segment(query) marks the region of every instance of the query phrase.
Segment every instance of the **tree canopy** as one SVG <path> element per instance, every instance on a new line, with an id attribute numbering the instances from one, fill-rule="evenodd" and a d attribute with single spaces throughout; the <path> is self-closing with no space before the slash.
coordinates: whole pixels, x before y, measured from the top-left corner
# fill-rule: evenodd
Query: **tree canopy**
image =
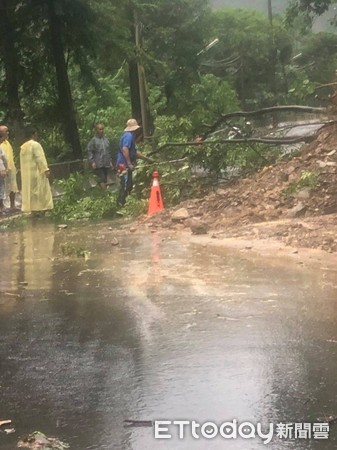
<path id="1" fill-rule="evenodd" d="M 313 95 L 315 84 L 327 83 L 336 69 L 335 36 L 327 33 L 315 35 L 308 28 L 305 35 L 296 32 L 298 26 L 286 26 L 282 17 L 275 16 L 271 25 L 266 14 L 251 10 L 225 9 L 211 10 L 209 3 L 202 0 L 128 0 L 3 0 L 1 4 L 0 25 L 0 59 L 3 68 L 0 72 L 0 90 L 1 120 L 9 122 L 19 141 L 22 128 L 27 122 L 37 124 L 41 129 L 50 155 L 57 160 L 80 156 L 96 120 L 106 121 L 108 132 L 116 139 L 128 117 L 141 118 L 141 89 L 146 93 L 146 104 L 154 124 L 184 119 L 190 123 L 189 132 L 191 136 L 206 122 L 214 121 L 217 115 L 239 107 L 253 109 L 296 101 L 317 102 Z M 295 0 L 288 11 L 288 18 L 304 17 L 311 18 L 326 11 L 335 0 Z M 217 44 L 205 52 L 207 45 L 216 39 Z M 161 135 L 160 127 L 154 128 L 155 134 Z"/>
<path id="2" fill-rule="evenodd" d="M 314 18 L 323 14 L 328 11 L 331 6 L 336 3 L 336 0 L 292 0 L 288 8 L 287 13 L 287 18 L 290 23 L 293 22 L 294 18 L 301 15 L 306 19 L 308 23 L 312 24 Z"/>

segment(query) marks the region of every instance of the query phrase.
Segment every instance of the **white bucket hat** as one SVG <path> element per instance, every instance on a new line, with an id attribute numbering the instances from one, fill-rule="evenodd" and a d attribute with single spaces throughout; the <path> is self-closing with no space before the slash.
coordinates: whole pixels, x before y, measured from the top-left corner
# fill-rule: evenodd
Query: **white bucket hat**
<path id="1" fill-rule="evenodd" d="M 124 131 L 134 131 L 140 128 L 142 128 L 138 124 L 136 120 L 132 118 L 127 121 L 127 125 Z"/>

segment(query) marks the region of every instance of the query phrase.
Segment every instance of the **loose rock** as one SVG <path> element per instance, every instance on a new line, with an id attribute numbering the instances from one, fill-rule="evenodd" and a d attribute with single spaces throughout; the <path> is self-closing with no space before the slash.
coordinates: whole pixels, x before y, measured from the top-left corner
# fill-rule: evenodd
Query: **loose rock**
<path id="1" fill-rule="evenodd" d="M 188 219 L 190 216 L 188 210 L 185 208 L 180 208 L 172 213 L 171 215 L 171 219 L 174 221 L 180 221 Z"/>

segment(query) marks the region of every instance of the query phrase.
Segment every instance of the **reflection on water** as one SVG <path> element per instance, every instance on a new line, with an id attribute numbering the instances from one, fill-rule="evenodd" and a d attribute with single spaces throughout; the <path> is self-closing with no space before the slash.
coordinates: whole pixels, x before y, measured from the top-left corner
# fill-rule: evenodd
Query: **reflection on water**
<path id="1" fill-rule="evenodd" d="M 233 441 L 194 439 L 154 441 L 152 428 L 123 428 L 123 419 L 194 419 L 199 422 L 212 420 L 218 423 L 236 418 L 241 422 L 316 422 L 318 417 L 337 413 L 335 380 L 337 343 L 336 326 L 337 319 L 335 273 L 326 271 L 311 272 L 295 264 L 256 258 L 246 259 L 227 250 L 192 245 L 164 234 L 121 236 L 119 247 L 108 245 L 113 234 L 104 227 L 55 231 L 51 226 L 1 234 L 2 249 L 0 293 L 0 360 L 1 418 L 11 418 L 15 423 L 17 435 L 0 436 L 0 450 L 14 449 L 18 436 L 38 429 L 70 443 L 72 449 L 215 449 L 252 450 L 266 448 L 259 439 Z M 274 439 L 267 447 L 275 450 L 332 449 L 336 447 L 336 432 L 332 429 L 329 441 L 286 440 Z M 66 242 L 91 250 L 92 259 L 63 258 L 59 247 Z"/>
<path id="2" fill-rule="evenodd" d="M 4 259 L 2 262 L 5 266 L 2 270 L 3 275 L 0 281 L 0 288 L 1 292 L 14 290 L 19 286 L 29 285 L 30 289 L 50 289 L 52 284 L 52 274 L 54 238 L 54 230 L 47 229 L 46 232 L 38 232 L 34 227 L 30 227 L 23 231 L 16 233 L 2 233 L 1 238 L 1 253 Z"/>

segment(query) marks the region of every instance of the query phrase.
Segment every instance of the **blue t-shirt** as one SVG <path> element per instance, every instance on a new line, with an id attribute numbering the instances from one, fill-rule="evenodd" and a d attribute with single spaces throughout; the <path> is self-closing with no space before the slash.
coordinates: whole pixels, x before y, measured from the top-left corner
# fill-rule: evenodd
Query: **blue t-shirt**
<path id="1" fill-rule="evenodd" d="M 132 164 L 135 165 L 136 163 L 137 152 L 133 134 L 132 133 L 132 132 L 127 131 L 121 136 L 119 144 L 119 149 L 117 157 L 117 165 L 119 164 L 123 164 L 127 167 L 128 165 L 122 152 L 122 148 L 126 146 L 129 150 L 130 158 Z"/>

